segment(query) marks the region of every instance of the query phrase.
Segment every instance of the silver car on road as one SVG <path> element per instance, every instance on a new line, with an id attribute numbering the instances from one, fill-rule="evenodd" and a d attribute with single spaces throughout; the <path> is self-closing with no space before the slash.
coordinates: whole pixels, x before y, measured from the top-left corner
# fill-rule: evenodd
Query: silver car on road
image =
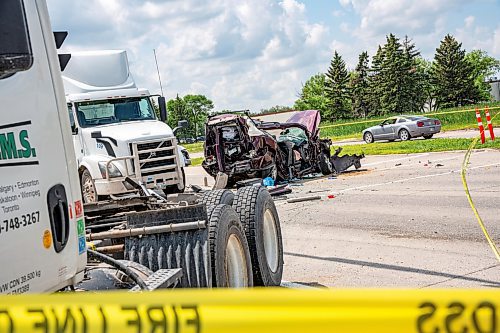
<path id="1" fill-rule="evenodd" d="M 437 119 L 429 118 L 422 116 L 410 116 L 402 115 L 400 116 L 392 117 L 385 120 L 380 124 L 368 128 L 363 131 L 363 138 L 366 143 L 371 143 L 377 140 L 387 140 L 392 141 L 399 139 L 402 141 L 406 141 L 412 138 L 423 136 L 426 139 L 430 139 L 435 134 L 440 132 L 441 128 L 441 122 Z"/>

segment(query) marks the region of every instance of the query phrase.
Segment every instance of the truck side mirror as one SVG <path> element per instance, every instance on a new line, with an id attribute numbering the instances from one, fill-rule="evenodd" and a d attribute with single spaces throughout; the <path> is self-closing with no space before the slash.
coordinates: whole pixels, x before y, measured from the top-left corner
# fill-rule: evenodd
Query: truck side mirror
<path id="1" fill-rule="evenodd" d="M 181 120 L 179 121 L 178 122 L 178 126 L 173 129 L 173 131 L 174 135 L 175 135 L 177 131 L 183 128 L 187 128 L 189 126 L 189 122 L 186 120 Z"/>
<path id="2" fill-rule="evenodd" d="M 167 110 L 166 106 L 165 97 L 161 96 L 159 97 L 158 98 L 158 103 L 160 115 L 160 119 L 162 122 L 166 122 L 167 118 Z"/>
<path id="3" fill-rule="evenodd" d="M 25 19 L 25 11 L 22 1 L 2 1 L 0 13 L 0 34 L 1 38 L 0 49 L 0 80 L 18 72 L 27 70 L 33 65 L 33 58 L 29 34 L 27 28 L 27 23 Z"/>
<path id="4" fill-rule="evenodd" d="M 98 138 L 102 138 L 102 134 L 101 131 L 95 131 L 91 132 L 91 138 L 97 139 Z"/>

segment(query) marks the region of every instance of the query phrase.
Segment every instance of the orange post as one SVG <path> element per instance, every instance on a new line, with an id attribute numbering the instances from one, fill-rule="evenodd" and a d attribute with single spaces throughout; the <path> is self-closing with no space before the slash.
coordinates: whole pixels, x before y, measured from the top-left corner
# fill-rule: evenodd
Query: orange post
<path id="1" fill-rule="evenodd" d="M 485 137 L 484 128 L 482 123 L 480 111 L 479 111 L 477 107 L 475 110 L 476 112 L 476 116 L 478 124 L 479 129 L 480 131 L 482 145 L 483 144 L 485 143 Z"/>
<path id="2" fill-rule="evenodd" d="M 492 124 L 490 115 L 488 106 L 486 106 L 485 111 L 488 128 L 490 133 L 490 137 L 493 142 L 495 139 L 495 137 Z"/>

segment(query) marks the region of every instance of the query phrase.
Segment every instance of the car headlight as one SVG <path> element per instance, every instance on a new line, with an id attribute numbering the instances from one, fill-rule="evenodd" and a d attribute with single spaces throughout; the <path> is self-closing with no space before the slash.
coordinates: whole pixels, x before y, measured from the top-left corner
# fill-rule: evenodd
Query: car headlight
<path id="1" fill-rule="evenodd" d="M 110 178 L 113 178 L 122 177 L 122 173 L 120 171 L 114 163 L 109 163 L 108 172 Z M 106 179 L 106 166 L 107 162 L 99 162 L 98 165 L 103 179 Z"/>

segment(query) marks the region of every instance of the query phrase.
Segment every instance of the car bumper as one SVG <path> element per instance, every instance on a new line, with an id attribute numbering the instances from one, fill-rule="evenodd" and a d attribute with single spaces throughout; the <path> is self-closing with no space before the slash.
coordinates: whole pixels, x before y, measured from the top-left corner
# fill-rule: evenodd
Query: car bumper
<path id="1" fill-rule="evenodd" d="M 436 126 L 434 126 L 422 127 L 410 132 L 410 133 L 412 137 L 416 137 L 426 135 L 432 135 L 440 132 L 441 128 L 440 124 Z"/>

